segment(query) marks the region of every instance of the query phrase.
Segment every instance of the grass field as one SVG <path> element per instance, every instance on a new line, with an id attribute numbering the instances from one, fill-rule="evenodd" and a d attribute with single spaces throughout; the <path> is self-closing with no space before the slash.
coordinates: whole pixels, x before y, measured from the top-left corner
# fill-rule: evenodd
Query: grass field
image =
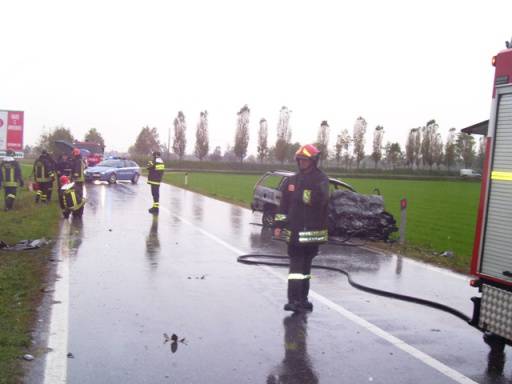
<path id="1" fill-rule="evenodd" d="M 29 350 L 31 343 L 30 330 L 32 329 L 38 303 L 42 293 L 41 289 L 45 283 L 50 247 L 38 251 L 12 252 L 0 251 L 0 383 L 20 383 L 22 372 L 20 364 L 20 357 Z M 33 239 L 43 237 L 51 237 L 57 234 L 59 219 L 59 209 L 54 197 L 54 202 L 48 206 L 35 206 L 33 200 L 34 194 L 25 188 L 19 189 L 14 211 L 3 212 L 3 190 L 1 191 L 0 214 L 0 239 L 9 244 L 13 244 L 23 239 Z M 22 168 L 25 183 L 31 170 L 30 165 L 23 164 Z"/>
<path id="2" fill-rule="evenodd" d="M 480 183 L 467 181 L 430 181 L 375 179 L 359 179 L 342 179 L 355 187 L 358 192 L 369 194 L 377 187 L 384 197 L 386 208 L 400 222 L 400 200 L 405 197 L 408 201 L 407 219 L 407 241 L 410 253 L 414 253 L 415 249 L 426 255 L 432 256 L 433 252 L 439 253 L 448 250 L 453 251 L 456 255 L 450 259 L 442 260 L 438 255 L 434 261 L 461 271 L 468 271 L 471 256 L 480 188 Z M 253 188 L 259 176 L 247 175 L 200 173 L 190 173 L 188 177 L 188 189 L 249 207 L 252 197 Z M 184 188 L 184 173 L 170 173 L 165 175 L 165 181 Z"/>

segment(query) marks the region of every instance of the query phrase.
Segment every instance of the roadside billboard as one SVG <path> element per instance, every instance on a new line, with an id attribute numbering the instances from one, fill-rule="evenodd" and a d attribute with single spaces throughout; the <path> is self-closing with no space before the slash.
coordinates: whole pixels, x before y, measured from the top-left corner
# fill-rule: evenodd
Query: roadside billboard
<path id="1" fill-rule="evenodd" d="M 23 139 L 24 117 L 24 111 L 14 111 L 0 110 L 0 156 L 5 155 L 6 149 L 11 149 L 16 153 L 16 157 L 23 157 Z"/>

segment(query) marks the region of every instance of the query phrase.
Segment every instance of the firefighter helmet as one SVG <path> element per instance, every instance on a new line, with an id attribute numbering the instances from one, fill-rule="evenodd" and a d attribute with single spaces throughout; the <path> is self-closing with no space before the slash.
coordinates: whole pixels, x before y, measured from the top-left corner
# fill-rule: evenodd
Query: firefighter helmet
<path id="1" fill-rule="evenodd" d="M 306 159 L 311 160 L 315 163 L 319 160 L 320 152 L 314 145 L 310 144 L 306 144 L 308 145 L 301 146 L 297 152 L 296 151 L 295 158 L 297 160 L 302 159 Z"/>
<path id="2" fill-rule="evenodd" d="M 160 157 L 161 155 L 162 154 L 158 151 L 154 151 L 153 153 L 153 157 Z"/>
<path id="3" fill-rule="evenodd" d="M 70 181 L 69 180 L 68 176 L 64 175 L 62 175 L 59 179 L 61 185 L 63 186 L 69 184 Z"/>
<path id="4" fill-rule="evenodd" d="M 76 147 L 74 149 L 73 147 L 72 154 L 74 156 L 79 156 L 80 154 L 80 149 Z"/>

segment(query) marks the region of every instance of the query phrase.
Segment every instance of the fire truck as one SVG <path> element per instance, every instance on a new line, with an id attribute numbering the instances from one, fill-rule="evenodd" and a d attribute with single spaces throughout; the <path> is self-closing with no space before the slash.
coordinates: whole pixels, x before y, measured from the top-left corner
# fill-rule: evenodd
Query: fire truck
<path id="1" fill-rule="evenodd" d="M 486 154 L 482 175 L 480 199 L 470 273 L 477 278 L 471 280 L 471 285 L 478 288 L 480 296 L 472 298 L 474 309 L 470 324 L 484 332 L 484 340 L 493 348 L 504 348 L 505 344 L 512 345 L 512 42 L 507 44 L 507 49 L 493 57 L 492 62 L 495 69 L 490 120 L 462 130 L 471 133 L 483 133 L 482 126 L 487 125 Z"/>
<path id="2" fill-rule="evenodd" d="M 91 166 L 91 167 L 96 165 L 103 160 L 104 148 L 101 144 L 95 142 L 85 141 L 83 142 L 79 141 L 75 141 L 73 146 L 83 149 L 87 150 L 89 152 L 85 159 L 87 162 L 87 166 Z"/>

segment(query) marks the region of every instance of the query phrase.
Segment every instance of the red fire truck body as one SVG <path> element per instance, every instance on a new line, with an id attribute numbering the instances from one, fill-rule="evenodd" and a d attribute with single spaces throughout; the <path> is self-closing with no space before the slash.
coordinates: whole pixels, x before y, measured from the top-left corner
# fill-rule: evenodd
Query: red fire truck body
<path id="1" fill-rule="evenodd" d="M 486 332 L 502 338 L 504 342 L 512 343 L 512 48 L 501 52 L 492 59 L 495 70 L 492 104 L 486 142 L 486 155 L 482 177 L 481 190 L 471 268 L 471 273 L 479 278 L 472 283 L 481 291 L 481 297 L 473 298 L 475 308 L 471 324 Z"/>

